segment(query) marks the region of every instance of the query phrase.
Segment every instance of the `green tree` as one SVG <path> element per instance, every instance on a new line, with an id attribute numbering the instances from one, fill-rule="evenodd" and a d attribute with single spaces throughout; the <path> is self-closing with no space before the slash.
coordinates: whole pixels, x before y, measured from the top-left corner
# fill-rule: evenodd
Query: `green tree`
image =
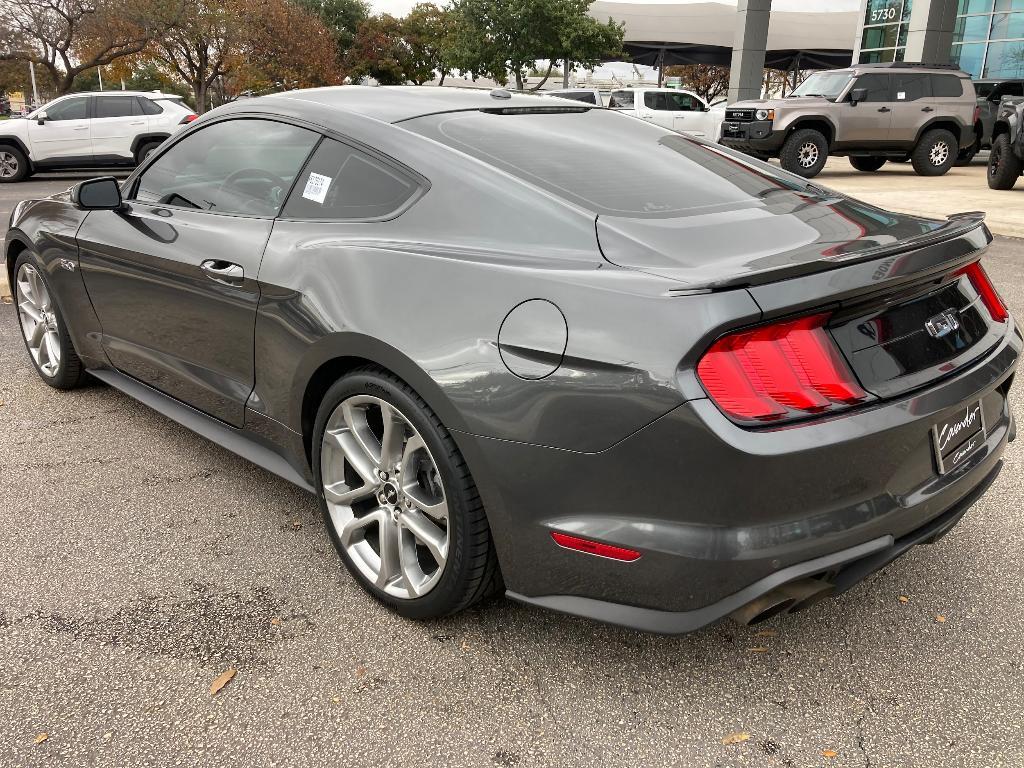
<path id="1" fill-rule="evenodd" d="M 666 67 L 664 72 L 665 76 L 676 76 L 680 77 L 683 88 L 694 92 L 710 104 L 728 93 L 730 74 L 730 67 L 700 64 L 693 65 L 678 65 Z"/>
<path id="2" fill-rule="evenodd" d="M 354 40 L 358 30 L 359 24 L 370 17 L 370 8 L 368 3 L 363 0 L 298 0 L 298 4 L 319 17 L 324 24 L 333 34 L 338 51 L 338 57 L 339 61 L 344 57 Z"/>
<path id="3" fill-rule="evenodd" d="M 408 48 L 408 55 L 406 65 L 406 79 L 420 85 L 434 78 L 435 73 L 439 76 L 441 85 L 451 72 L 451 28 L 452 20 L 448 11 L 441 9 L 430 3 L 418 3 L 402 21 L 402 34 Z"/>
<path id="4" fill-rule="evenodd" d="M 511 74 L 518 89 L 522 89 L 527 72 L 540 60 L 548 61 L 546 76 L 533 90 L 542 86 L 558 62 L 567 63 L 566 70 L 575 65 L 593 66 L 601 60 L 621 56 L 623 28 L 610 20 L 605 25 L 590 17 L 587 12 L 592 0 L 452 0 L 452 65 L 475 76 L 486 76 L 505 84 Z"/>
<path id="5" fill-rule="evenodd" d="M 342 62 L 343 71 L 354 81 L 370 76 L 382 85 L 397 85 L 405 83 L 409 78 L 407 74 L 411 64 L 409 47 L 404 38 L 402 21 L 388 14 L 367 18 L 359 24 L 356 35 Z"/>

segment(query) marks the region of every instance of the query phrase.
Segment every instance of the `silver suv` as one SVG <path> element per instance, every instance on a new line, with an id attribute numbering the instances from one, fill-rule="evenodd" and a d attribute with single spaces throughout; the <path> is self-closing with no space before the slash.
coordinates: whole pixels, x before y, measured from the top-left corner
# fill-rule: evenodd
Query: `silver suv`
<path id="1" fill-rule="evenodd" d="M 814 73 L 787 98 L 740 102 L 727 107 L 721 143 L 764 158 L 777 156 L 785 169 L 810 179 L 821 171 L 829 155 L 848 156 L 854 168 L 867 172 L 877 171 L 888 160 L 904 162 L 909 159 L 918 174 L 928 176 L 944 175 L 962 154 L 974 147 L 977 100 L 969 75 L 951 66 L 900 63 L 864 64 L 847 69 Z"/>

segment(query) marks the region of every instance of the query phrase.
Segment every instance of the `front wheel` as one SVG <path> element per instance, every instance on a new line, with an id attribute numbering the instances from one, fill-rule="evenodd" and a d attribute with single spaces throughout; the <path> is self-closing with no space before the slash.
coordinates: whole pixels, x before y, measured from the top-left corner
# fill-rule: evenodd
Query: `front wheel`
<path id="1" fill-rule="evenodd" d="M 85 377 L 83 366 L 75 351 L 59 308 L 56 303 L 44 272 L 36 266 L 28 254 L 24 254 L 17 260 L 15 272 L 14 300 L 27 351 L 39 376 L 46 384 L 57 389 L 71 389 L 80 385 Z"/>
<path id="2" fill-rule="evenodd" d="M 29 163 L 24 154 L 17 147 L 4 145 L 0 147 L 0 183 L 9 183 L 21 181 L 28 177 L 31 171 Z"/>
<path id="3" fill-rule="evenodd" d="M 815 129 L 802 129 L 796 131 L 787 138 L 780 152 L 780 164 L 786 170 L 806 178 L 812 178 L 818 175 L 824 167 L 828 157 L 828 143 L 824 135 Z"/>
<path id="4" fill-rule="evenodd" d="M 323 398 L 314 427 L 314 472 L 320 503 L 332 541 L 349 571 L 366 591 L 404 617 L 419 619 L 434 618 L 454 613 L 501 590 L 501 579 L 490 531 L 479 494 L 454 440 L 431 409 L 408 385 L 383 370 L 371 367 L 357 370 L 336 383 Z"/>
<path id="5" fill-rule="evenodd" d="M 987 174 L 988 185 L 993 190 L 1009 190 L 1013 188 L 1022 171 L 1022 161 L 1015 153 L 1010 141 L 1009 134 L 1003 133 L 995 138 L 991 149 Z"/>
<path id="6" fill-rule="evenodd" d="M 911 154 L 911 162 L 916 173 L 923 176 L 940 176 L 946 174 L 953 166 L 959 150 L 957 140 L 950 131 L 943 129 L 936 129 L 926 132 Z"/>
<path id="7" fill-rule="evenodd" d="M 886 157 L 868 156 L 851 156 L 849 160 L 853 168 L 862 172 L 877 172 L 886 162 Z"/>

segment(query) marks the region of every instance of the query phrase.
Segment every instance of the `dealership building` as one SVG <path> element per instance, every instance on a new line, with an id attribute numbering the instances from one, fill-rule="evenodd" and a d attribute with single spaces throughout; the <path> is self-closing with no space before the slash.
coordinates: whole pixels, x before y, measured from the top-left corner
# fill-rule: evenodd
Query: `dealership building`
<path id="1" fill-rule="evenodd" d="M 854 59 L 861 63 L 898 61 L 953 62 L 977 79 L 1024 78 L 1024 0 L 862 0 Z"/>

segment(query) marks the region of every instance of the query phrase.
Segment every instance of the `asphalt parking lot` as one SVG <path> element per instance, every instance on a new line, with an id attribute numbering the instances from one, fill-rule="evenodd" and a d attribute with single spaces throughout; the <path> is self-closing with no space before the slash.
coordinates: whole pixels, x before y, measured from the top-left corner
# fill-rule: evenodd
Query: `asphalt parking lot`
<path id="1" fill-rule="evenodd" d="M 934 546 L 918 548 L 847 594 L 802 613 L 750 629 L 727 622 L 681 638 L 650 636 L 547 613 L 500 600 L 446 620 L 422 624 L 400 620 L 369 600 L 340 567 L 312 498 L 101 384 L 61 394 L 40 383 L 26 356 L 12 307 L 0 306 L 0 695 L 0 766 L 593 766 L 1024 766 L 1024 623 L 1021 612 L 1024 557 L 1024 456 L 1020 444 L 1011 446 L 1001 478 L 956 529 Z M 1024 241 L 1000 238 L 985 262 L 1013 311 L 1024 318 Z M 0 187 L 0 229 L 16 199 L 68 187 L 71 176 Z M 210 684 L 229 667 L 238 674 L 213 697 Z"/>

